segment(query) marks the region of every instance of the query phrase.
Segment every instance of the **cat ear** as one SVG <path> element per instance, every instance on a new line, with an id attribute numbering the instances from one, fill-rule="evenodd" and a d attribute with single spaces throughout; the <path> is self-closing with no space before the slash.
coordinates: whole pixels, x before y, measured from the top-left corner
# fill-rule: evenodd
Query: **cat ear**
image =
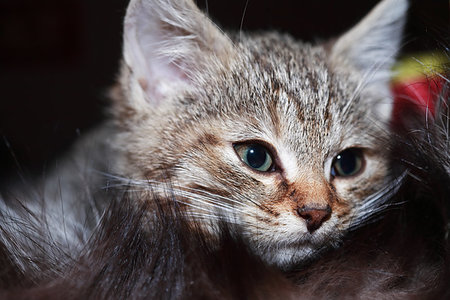
<path id="1" fill-rule="evenodd" d="M 129 79 L 135 96 L 142 97 L 151 104 L 156 105 L 176 94 L 182 89 L 184 90 L 201 86 L 202 82 L 202 75 L 218 66 L 225 65 L 232 52 L 232 43 L 196 6 L 191 0 L 131 0 L 127 10 L 124 28 L 124 62 L 129 72 Z"/>
<path id="2" fill-rule="evenodd" d="M 408 5 L 408 0 L 384 0 L 379 3 L 365 18 L 349 31 L 338 39 L 331 50 L 331 62 L 339 67 L 348 66 L 359 71 L 366 81 L 365 84 L 377 83 L 381 81 L 384 85 L 389 80 L 390 74 L 390 70 L 400 46 Z"/>

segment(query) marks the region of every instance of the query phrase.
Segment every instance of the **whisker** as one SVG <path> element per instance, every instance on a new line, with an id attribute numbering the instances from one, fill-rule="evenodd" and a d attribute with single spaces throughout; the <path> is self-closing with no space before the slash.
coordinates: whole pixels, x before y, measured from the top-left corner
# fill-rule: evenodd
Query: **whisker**
<path id="1" fill-rule="evenodd" d="M 238 201 L 232 198 L 226 197 L 209 192 L 201 189 L 195 188 L 176 185 L 172 185 L 169 189 L 176 193 L 182 195 L 184 193 L 191 197 L 196 197 L 195 199 L 199 199 L 198 197 L 203 197 L 203 201 L 214 201 L 216 205 L 228 209 L 238 210 L 242 212 L 238 207 L 226 205 L 224 202 L 217 202 L 217 200 L 222 200 L 236 204 L 240 207 L 251 207 L 245 203 L 247 201 Z M 167 184 L 159 181 L 151 180 L 135 180 L 129 179 L 115 175 L 109 174 L 104 174 L 111 178 L 123 181 L 123 183 L 111 184 L 108 185 L 109 188 L 114 187 L 127 187 L 131 185 L 136 186 L 140 186 L 150 190 L 155 191 L 156 189 L 160 192 L 164 192 L 167 188 L 162 188 L 160 184 Z M 245 199 L 249 202 L 260 207 L 262 207 L 251 199 Z M 189 192 L 191 191 L 197 192 L 198 193 Z"/>
<path id="2" fill-rule="evenodd" d="M 223 216 L 211 214 L 193 213 L 187 213 L 189 214 L 185 214 L 184 217 L 193 218 L 196 220 L 213 220 L 220 221 L 235 225 L 242 225 L 243 223 L 239 221 L 235 218 L 227 218 Z"/>
<path id="3" fill-rule="evenodd" d="M 241 42 L 242 40 L 242 32 L 244 31 L 242 31 L 244 20 L 248 5 L 249 1 L 250 0 L 246 0 L 245 6 L 243 12 L 239 28 L 239 35 L 240 33 L 239 38 Z"/>
<path id="4" fill-rule="evenodd" d="M 395 206 L 399 206 L 403 204 L 402 202 L 391 203 L 387 203 L 398 190 L 401 186 L 408 173 L 409 172 L 405 171 L 403 173 L 393 180 L 393 182 L 385 187 L 379 191 L 368 197 L 364 203 L 360 206 L 355 208 L 349 229 L 352 230 L 356 229 L 367 223 L 381 212 L 386 211 L 387 208 L 390 208 Z"/>

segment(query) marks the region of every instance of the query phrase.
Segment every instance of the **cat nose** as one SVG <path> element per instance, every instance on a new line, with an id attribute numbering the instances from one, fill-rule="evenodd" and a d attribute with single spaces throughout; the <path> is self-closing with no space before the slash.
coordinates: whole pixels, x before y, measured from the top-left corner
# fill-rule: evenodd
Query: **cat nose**
<path id="1" fill-rule="evenodd" d="M 306 221 L 306 225 L 309 232 L 312 233 L 319 228 L 322 224 L 330 218 L 331 214 L 331 207 L 327 204 L 326 207 L 306 206 L 299 207 L 297 210 L 298 214 Z"/>

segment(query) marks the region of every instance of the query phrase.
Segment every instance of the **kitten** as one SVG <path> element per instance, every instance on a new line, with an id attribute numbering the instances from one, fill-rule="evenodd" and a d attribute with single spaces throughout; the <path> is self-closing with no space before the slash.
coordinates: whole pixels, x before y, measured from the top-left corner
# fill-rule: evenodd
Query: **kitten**
<path id="1" fill-rule="evenodd" d="M 314 46 L 295 41 L 290 36 L 272 33 L 224 35 L 191 1 L 131 1 L 125 21 L 124 44 L 124 60 L 121 71 L 119 88 L 112 110 L 119 132 L 113 144 L 119 154 L 115 171 L 144 192 L 169 180 L 193 216 L 205 219 L 205 231 L 218 215 L 239 226 L 251 249 L 268 263 L 287 268 L 316 254 L 320 249 L 338 245 L 343 234 L 349 229 L 362 223 L 393 193 L 401 177 L 390 170 L 386 147 L 390 134 L 388 126 L 392 103 L 388 85 L 390 70 L 400 43 L 407 1 L 389 0 L 381 3 L 360 23 L 332 44 Z"/>
<path id="2" fill-rule="evenodd" d="M 349 54 L 372 55 L 368 48 L 361 53 L 354 49 L 366 45 L 349 37 L 370 38 L 365 29 L 371 24 L 377 29 L 400 28 L 402 16 L 395 8 L 403 2 L 385 1 L 365 21 L 335 43 L 324 48 L 297 44 L 288 37 L 275 34 L 235 37 L 230 50 L 216 45 L 207 38 L 229 43 L 190 2 L 135 2 L 131 3 L 127 16 L 125 56 L 121 80 L 111 111 L 115 119 L 81 141 L 68 159 L 36 189 L 28 188 L 20 193 L 4 194 L 0 215 L 0 297 L 12 299 L 159 298 L 281 299 L 380 298 L 448 298 L 447 278 L 449 274 L 448 209 L 450 178 L 448 142 L 448 109 L 438 113 L 439 118 L 417 134 L 394 133 L 388 129 L 388 107 L 378 108 L 389 99 L 386 83 L 391 56 L 358 62 L 358 55 L 345 58 Z M 305 206 L 322 200 L 324 183 L 315 178 L 318 166 L 337 201 L 328 204 L 332 212 L 315 207 L 310 211 L 297 206 L 282 210 L 288 200 L 283 198 L 292 183 L 285 177 L 305 167 L 307 174 L 294 177 L 306 181 Z M 147 33 L 138 23 L 153 22 L 164 32 L 176 34 L 174 40 L 194 46 L 161 51 L 157 46 L 178 46 L 161 40 L 135 38 Z M 142 79 L 132 60 L 143 56 L 139 42 L 154 42 L 158 56 L 149 55 L 157 65 L 146 65 L 158 71 Z M 175 30 L 176 21 L 193 22 L 201 19 L 197 35 L 187 35 L 189 26 Z M 412 176 L 403 177 L 404 187 L 399 192 L 394 167 L 402 165 Z M 290 256 L 284 239 L 290 239 L 298 249 L 300 256 Z M 203 60 L 209 58 L 216 63 L 204 67 L 199 74 L 194 74 Z M 354 73 L 367 72 L 363 81 L 352 80 L 351 67 Z M 395 36 L 392 44 L 397 46 L 399 33 L 391 30 L 383 38 Z M 356 142 L 362 150 L 340 151 Z M 383 219 L 368 223 L 376 212 L 383 214 Z M 341 241 L 341 249 L 321 250 Z M 274 207 L 260 197 L 273 195 Z M 287 237 L 286 229 L 298 228 L 295 236 Z M 279 221 L 283 217 L 293 221 L 288 228 Z M 448 94 L 441 94 L 444 109 L 448 102 Z M 420 124 L 410 124 L 408 130 L 426 127 Z M 223 73 L 211 78 L 202 78 L 215 71 Z M 170 7 L 178 7 L 170 16 L 164 14 Z M 289 69 L 283 69 L 282 58 L 288 59 Z M 278 266 L 291 269 L 288 273 L 279 272 Z M 347 216 L 338 209 L 347 204 Z M 321 101 L 331 96 L 328 108 Z M 252 170 L 261 162 L 264 171 Z M 275 135 L 263 133 L 278 128 Z M 293 48 L 306 57 L 299 59 Z M 268 167 L 267 155 L 275 162 Z M 366 162 L 360 169 L 358 158 Z M 258 152 L 267 154 L 259 161 Z M 295 153 L 287 166 L 284 161 Z M 317 259 L 306 264 L 308 256 Z M 208 53 L 213 45 L 218 52 Z M 354 232 L 341 237 L 348 229 Z M 219 54 L 226 51 L 225 61 Z M 233 132 L 241 133 L 235 140 Z M 209 80 L 219 82 L 214 87 Z"/>
<path id="3" fill-rule="evenodd" d="M 337 40 L 327 44 L 311 45 L 295 41 L 291 37 L 273 32 L 256 34 L 224 34 L 189 0 L 132 0 L 128 8 L 124 28 L 124 56 L 118 84 L 114 92 L 110 121 L 78 144 L 74 153 L 36 188 L 14 193 L 14 197 L 5 196 L 2 210 L 18 218 L 15 199 L 36 199 L 25 204 L 29 210 L 38 216 L 45 205 L 45 217 L 53 242 L 69 251 L 78 251 L 87 240 L 111 197 L 109 190 L 101 188 L 132 190 L 136 197 L 136 205 L 154 195 L 163 196 L 169 185 L 177 202 L 186 207 L 189 217 L 203 221 L 202 230 L 215 240 L 217 219 L 236 225 L 250 250 L 269 264 L 288 269 L 317 256 L 321 250 L 338 246 L 346 232 L 367 222 L 398 188 L 404 175 L 392 171 L 388 157 L 389 125 L 392 102 L 388 85 L 390 70 L 400 43 L 407 5 L 406 0 L 384 0 L 361 22 Z"/>

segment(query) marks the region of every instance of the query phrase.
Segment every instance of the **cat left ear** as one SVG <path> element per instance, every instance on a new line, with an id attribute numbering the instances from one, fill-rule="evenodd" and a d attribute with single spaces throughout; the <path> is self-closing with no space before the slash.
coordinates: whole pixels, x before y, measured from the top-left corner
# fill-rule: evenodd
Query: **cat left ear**
<path id="1" fill-rule="evenodd" d="M 185 90 L 201 87 L 203 78 L 206 74 L 226 65 L 231 55 L 233 48 L 231 41 L 196 6 L 192 0 L 131 0 L 127 10 L 124 27 L 124 63 L 129 76 L 122 76 L 126 77 L 134 98 L 145 99 L 147 104 L 157 105 L 172 97 L 180 94 L 180 90 Z"/>
<path id="2" fill-rule="evenodd" d="M 365 76 L 366 84 L 381 82 L 382 84 L 386 84 L 390 76 L 390 70 L 400 46 L 408 5 L 408 0 L 383 0 L 361 21 L 349 31 L 338 39 L 331 49 L 331 61 L 334 66 L 341 67 L 350 67 Z"/>

